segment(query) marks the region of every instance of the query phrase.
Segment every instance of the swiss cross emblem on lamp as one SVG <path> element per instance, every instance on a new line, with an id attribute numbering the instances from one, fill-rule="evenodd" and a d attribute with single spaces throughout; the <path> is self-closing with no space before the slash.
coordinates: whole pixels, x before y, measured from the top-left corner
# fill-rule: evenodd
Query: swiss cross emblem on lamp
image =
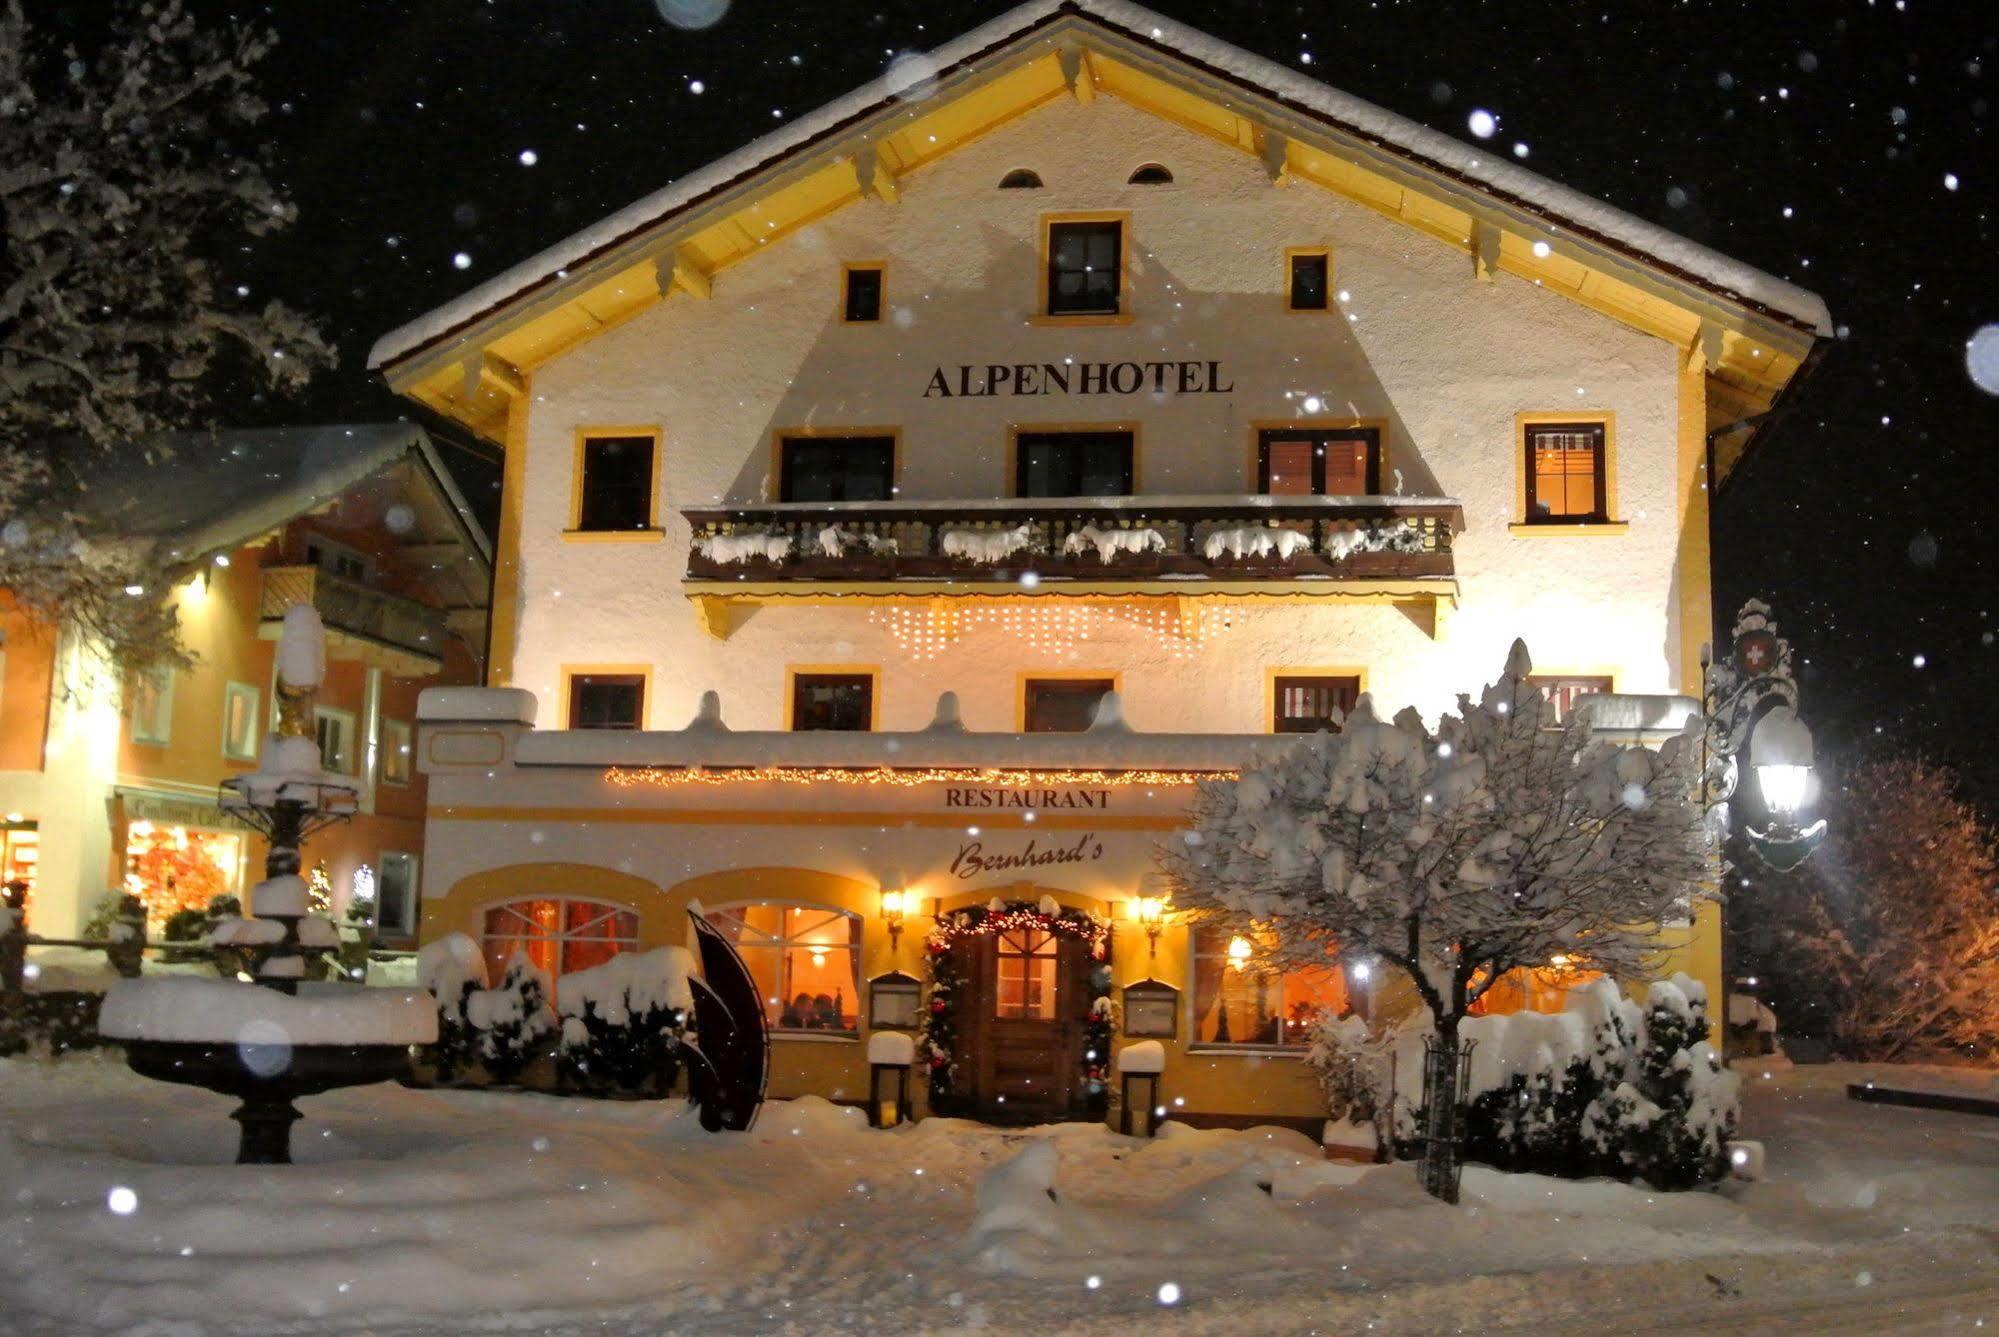
<path id="1" fill-rule="evenodd" d="M 1764 675 L 1775 669 L 1778 659 L 1776 635 L 1767 630 L 1752 630 L 1744 633 L 1736 639 L 1735 658 L 1738 671 L 1747 676 L 1755 677 Z"/>

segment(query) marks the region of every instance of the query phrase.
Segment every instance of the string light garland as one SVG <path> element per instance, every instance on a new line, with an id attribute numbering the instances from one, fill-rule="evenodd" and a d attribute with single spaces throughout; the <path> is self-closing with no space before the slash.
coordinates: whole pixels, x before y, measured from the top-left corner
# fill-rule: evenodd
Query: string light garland
<path id="1" fill-rule="evenodd" d="M 1158 788 L 1189 787 L 1204 781 L 1236 780 L 1239 770 L 1035 770 L 1012 768 L 791 767 L 767 766 L 714 769 L 703 767 L 612 767 L 605 772 L 607 782 L 618 788 L 712 786 L 769 783 L 804 785 L 881 785 L 909 789 L 938 783 L 997 787 Z"/>
<path id="2" fill-rule="evenodd" d="M 975 631 L 994 630 L 1031 651 L 1044 655 L 1072 653 L 1078 645 L 1102 638 L 1120 623 L 1146 634 L 1174 658 L 1191 658 L 1212 635 L 1233 625 L 1231 614 L 1202 605 L 1184 612 L 1179 607 L 1119 602 L 1104 604 L 1012 600 L 944 600 L 928 604 L 900 604 L 869 609 L 869 621 L 886 630 L 906 656 L 923 661 L 935 658 Z"/>

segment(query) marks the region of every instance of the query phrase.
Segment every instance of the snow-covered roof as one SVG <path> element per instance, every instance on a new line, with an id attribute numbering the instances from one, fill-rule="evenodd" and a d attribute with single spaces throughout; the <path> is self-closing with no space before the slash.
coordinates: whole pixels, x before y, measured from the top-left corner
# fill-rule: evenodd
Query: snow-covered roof
<path id="1" fill-rule="evenodd" d="M 166 434 L 152 441 L 159 463 L 149 468 L 133 468 L 128 455 L 96 451 L 70 452 L 79 483 L 78 520 L 88 530 L 151 540 L 185 558 L 230 549 L 326 504 L 410 455 L 418 458 L 463 537 L 484 564 L 491 562 L 491 544 L 424 429 L 406 422 L 390 422 Z"/>
<path id="2" fill-rule="evenodd" d="M 1126 0 L 1032 0 L 928 53 L 940 78 L 1068 15 L 1137 42 L 1245 93 L 1263 95 L 1314 119 L 1326 128 L 1443 174 L 1500 202 L 1538 216 L 1547 224 L 1597 241 L 1720 296 L 1754 307 L 1823 337 L 1834 333 L 1830 313 L 1820 296 L 1517 165 L 1489 149 L 1468 144 Z M 379 339 L 369 353 L 370 368 L 381 368 L 452 334 L 494 309 L 567 275 L 570 271 L 637 234 L 823 140 L 852 133 L 856 122 L 897 102 L 908 90 L 908 74 L 896 69 L 589 226 Z"/>

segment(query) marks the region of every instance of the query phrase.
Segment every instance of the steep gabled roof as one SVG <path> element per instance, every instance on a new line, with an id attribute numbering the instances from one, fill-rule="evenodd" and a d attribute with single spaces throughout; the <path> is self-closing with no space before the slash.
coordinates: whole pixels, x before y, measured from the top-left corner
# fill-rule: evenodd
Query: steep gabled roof
<path id="1" fill-rule="evenodd" d="M 520 373 L 673 294 L 706 296 L 715 273 L 834 209 L 872 196 L 894 201 L 903 178 L 1015 115 L 1058 97 L 1112 96 L 1261 158 L 1274 180 L 1295 176 L 1366 204 L 1461 249 L 1483 270 L 1512 272 L 1688 348 L 1753 411 L 1774 402 L 1833 324 L 1818 296 L 1518 166 L 1124 0 L 1034 0 L 931 52 L 921 97 L 912 97 L 906 69 L 892 72 L 593 225 L 380 339 L 368 359 L 396 388 L 498 440 L 508 398 L 521 391 Z"/>
<path id="2" fill-rule="evenodd" d="M 164 560 L 193 559 L 232 549 L 333 501 L 360 484 L 407 461 L 433 493 L 444 521 L 482 569 L 492 566 L 491 542 L 423 429 L 407 422 L 171 433 L 156 439 L 158 465 L 135 469 L 128 457 L 92 450 L 70 452 L 66 461 L 76 472 L 77 493 L 72 509 L 84 530 L 154 541 Z"/>

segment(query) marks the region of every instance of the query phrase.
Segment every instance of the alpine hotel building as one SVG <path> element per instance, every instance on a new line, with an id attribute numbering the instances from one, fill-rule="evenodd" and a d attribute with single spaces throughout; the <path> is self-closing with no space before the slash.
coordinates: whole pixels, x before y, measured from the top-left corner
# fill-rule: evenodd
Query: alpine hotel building
<path id="1" fill-rule="evenodd" d="M 1101 1107 L 1100 997 L 1115 1002 L 1112 1044 L 1163 1040 L 1165 1102 L 1194 1122 L 1316 1121 L 1325 1106 L 1299 1054 L 1313 1014 L 1371 1007 L 1374 980 L 1254 971 L 1255 945 L 1193 930 L 1147 895 L 1151 851 L 1180 821 L 1197 775 L 1227 772 L 1372 694 L 1385 715 L 1409 703 L 1433 717 L 1497 673 L 1519 635 L 1561 710 L 1601 692 L 1628 698 L 1602 717 L 1652 741 L 1693 709 L 1711 626 L 1708 505 L 1773 408 L 1795 389 L 1832 327 L 1819 298 L 1522 169 L 1120 0 L 1030 3 L 612 216 L 380 341 L 371 360 L 402 394 L 505 446 L 488 687 L 426 692 L 419 755 L 430 782 L 421 934 L 470 933 L 498 964 L 519 947 L 558 975 L 622 950 L 685 940 L 692 906 L 734 939 L 768 994 L 773 1094 L 864 1098 L 871 1035 L 937 1023 L 954 1108 L 994 1117 L 1057 1118 Z M 1720 987 L 1718 916 L 1663 929 L 1666 963 Z M 1511 1006 L 1560 1007 L 1559 981 L 1524 978 L 1502 992 Z M 1027 908 L 974 929 L 959 911 L 995 902 Z"/>

